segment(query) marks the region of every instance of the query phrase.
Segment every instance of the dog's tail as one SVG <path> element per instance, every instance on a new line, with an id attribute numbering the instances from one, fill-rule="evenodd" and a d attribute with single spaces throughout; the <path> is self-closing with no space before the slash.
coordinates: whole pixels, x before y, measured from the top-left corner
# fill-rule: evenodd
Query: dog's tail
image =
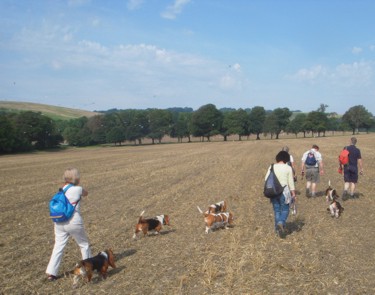
<path id="1" fill-rule="evenodd" d="M 202 214 L 205 213 L 199 208 L 201 207 L 197 206 L 199 212 Z"/>
<path id="2" fill-rule="evenodd" d="M 329 179 L 328 184 L 329 188 L 331 188 L 331 181 Z"/>
<path id="3" fill-rule="evenodd" d="M 140 223 L 143 218 L 143 213 L 144 215 L 145 211 L 144 209 L 140 214 L 138 223 Z"/>

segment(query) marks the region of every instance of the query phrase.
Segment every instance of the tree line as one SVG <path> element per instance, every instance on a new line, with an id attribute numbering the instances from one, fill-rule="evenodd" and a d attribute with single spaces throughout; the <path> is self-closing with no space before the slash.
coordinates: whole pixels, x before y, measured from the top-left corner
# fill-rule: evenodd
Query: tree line
<path id="1" fill-rule="evenodd" d="M 10 113 L 3 111 L 0 115 L 0 153 L 9 153 L 25 151 L 36 149 L 46 149 L 58 147 L 62 143 L 79 147 L 109 143 L 120 145 L 126 141 L 142 144 L 143 139 L 150 138 L 153 144 L 162 142 L 163 137 L 167 135 L 181 142 L 186 138 L 189 143 L 192 137 L 200 137 L 202 141 L 209 141 L 212 136 L 221 135 L 226 142 L 228 136 L 237 135 L 239 140 L 248 139 L 252 134 L 259 140 L 261 134 L 277 139 L 282 132 L 293 134 L 297 137 L 301 132 L 305 138 L 309 134 L 324 136 L 327 131 L 350 131 L 354 134 L 360 129 L 368 131 L 375 127 L 375 118 L 363 105 L 352 106 L 343 116 L 326 112 L 327 105 L 321 104 L 317 110 L 306 113 L 294 113 L 287 108 L 277 108 L 271 111 L 266 111 L 262 106 L 257 106 L 251 109 L 217 109 L 214 104 L 205 104 L 195 111 L 189 108 L 155 109 L 137 110 L 133 109 L 121 110 L 110 110 L 89 118 L 83 117 L 66 121 L 56 121 L 38 112 L 27 111 L 18 113 Z"/>

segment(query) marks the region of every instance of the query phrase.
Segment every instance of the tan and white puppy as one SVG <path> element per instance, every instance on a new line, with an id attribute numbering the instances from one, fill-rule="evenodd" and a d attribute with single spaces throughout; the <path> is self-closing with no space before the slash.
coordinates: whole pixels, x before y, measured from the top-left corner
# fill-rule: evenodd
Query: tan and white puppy
<path id="1" fill-rule="evenodd" d="M 216 213 L 203 212 L 198 205 L 197 207 L 200 213 L 204 215 L 204 219 L 206 227 L 205 231 L 207 235 L 210 231 L 211 231 L 218 228 L 223 228 L 228 229 L 230 224 L 231 225 L 232 225 L 234 220 L 234 217 L 232 212 L 222 212 L 215 214 Z"/>

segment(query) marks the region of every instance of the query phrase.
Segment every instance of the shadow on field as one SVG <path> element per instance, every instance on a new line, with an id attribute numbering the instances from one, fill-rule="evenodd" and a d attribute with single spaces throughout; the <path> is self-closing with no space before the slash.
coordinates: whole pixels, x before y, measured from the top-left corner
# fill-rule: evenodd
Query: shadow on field
<path id="1" fill-rule="evenodd" d="M 111 276 L 115 275 L 115 274 L 119 273 L 126 268 L 126 266 L 123 266 L 119 267 L 114 268 L 116 269 L 111 269 L 108 271 L 108 275 Z"/>
<path id="2" fill-rule="evenodd" d="M 288 235 L 293 233 L 294 232 L 300 232 L 305 224 L 304 220 L 296 218 L 295 220 L 291 222 L 287 222 Z"/>
<path id="3" fill-rule="evenodd" d="M 115 254 L 116 261 L 118 261 L 124 258 L 132 255 L 136 253 L 137 251 L 134 249 L 129 249 L 125 251 L 124 252 Z"/>

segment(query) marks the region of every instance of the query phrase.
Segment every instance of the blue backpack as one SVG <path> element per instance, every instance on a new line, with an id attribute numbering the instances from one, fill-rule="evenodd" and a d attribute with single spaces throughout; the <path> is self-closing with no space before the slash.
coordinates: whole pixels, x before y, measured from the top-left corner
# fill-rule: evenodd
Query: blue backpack
<path id="1" fill-rule="evenodd" d="M 306 158 L 305 163 L 308 166 L 315 166 L 317 162 L 316 157 L 315 159 L 315 154 L 313 152 L 309 152 Z"/>
<path id="2" fill-rule="evenodd" d="M 68 221 L 72 216 L 74 212 L 75 208 L 79 201 L 73 206 L 69 201 L 65 195 L 66 191 L 71 187 L 73 186 L 72 184 L 68 184 L 65 189 L 60 188 L 58 192 L 53 196 L 49 203 L 50 217 L 56 223 Z"/>

